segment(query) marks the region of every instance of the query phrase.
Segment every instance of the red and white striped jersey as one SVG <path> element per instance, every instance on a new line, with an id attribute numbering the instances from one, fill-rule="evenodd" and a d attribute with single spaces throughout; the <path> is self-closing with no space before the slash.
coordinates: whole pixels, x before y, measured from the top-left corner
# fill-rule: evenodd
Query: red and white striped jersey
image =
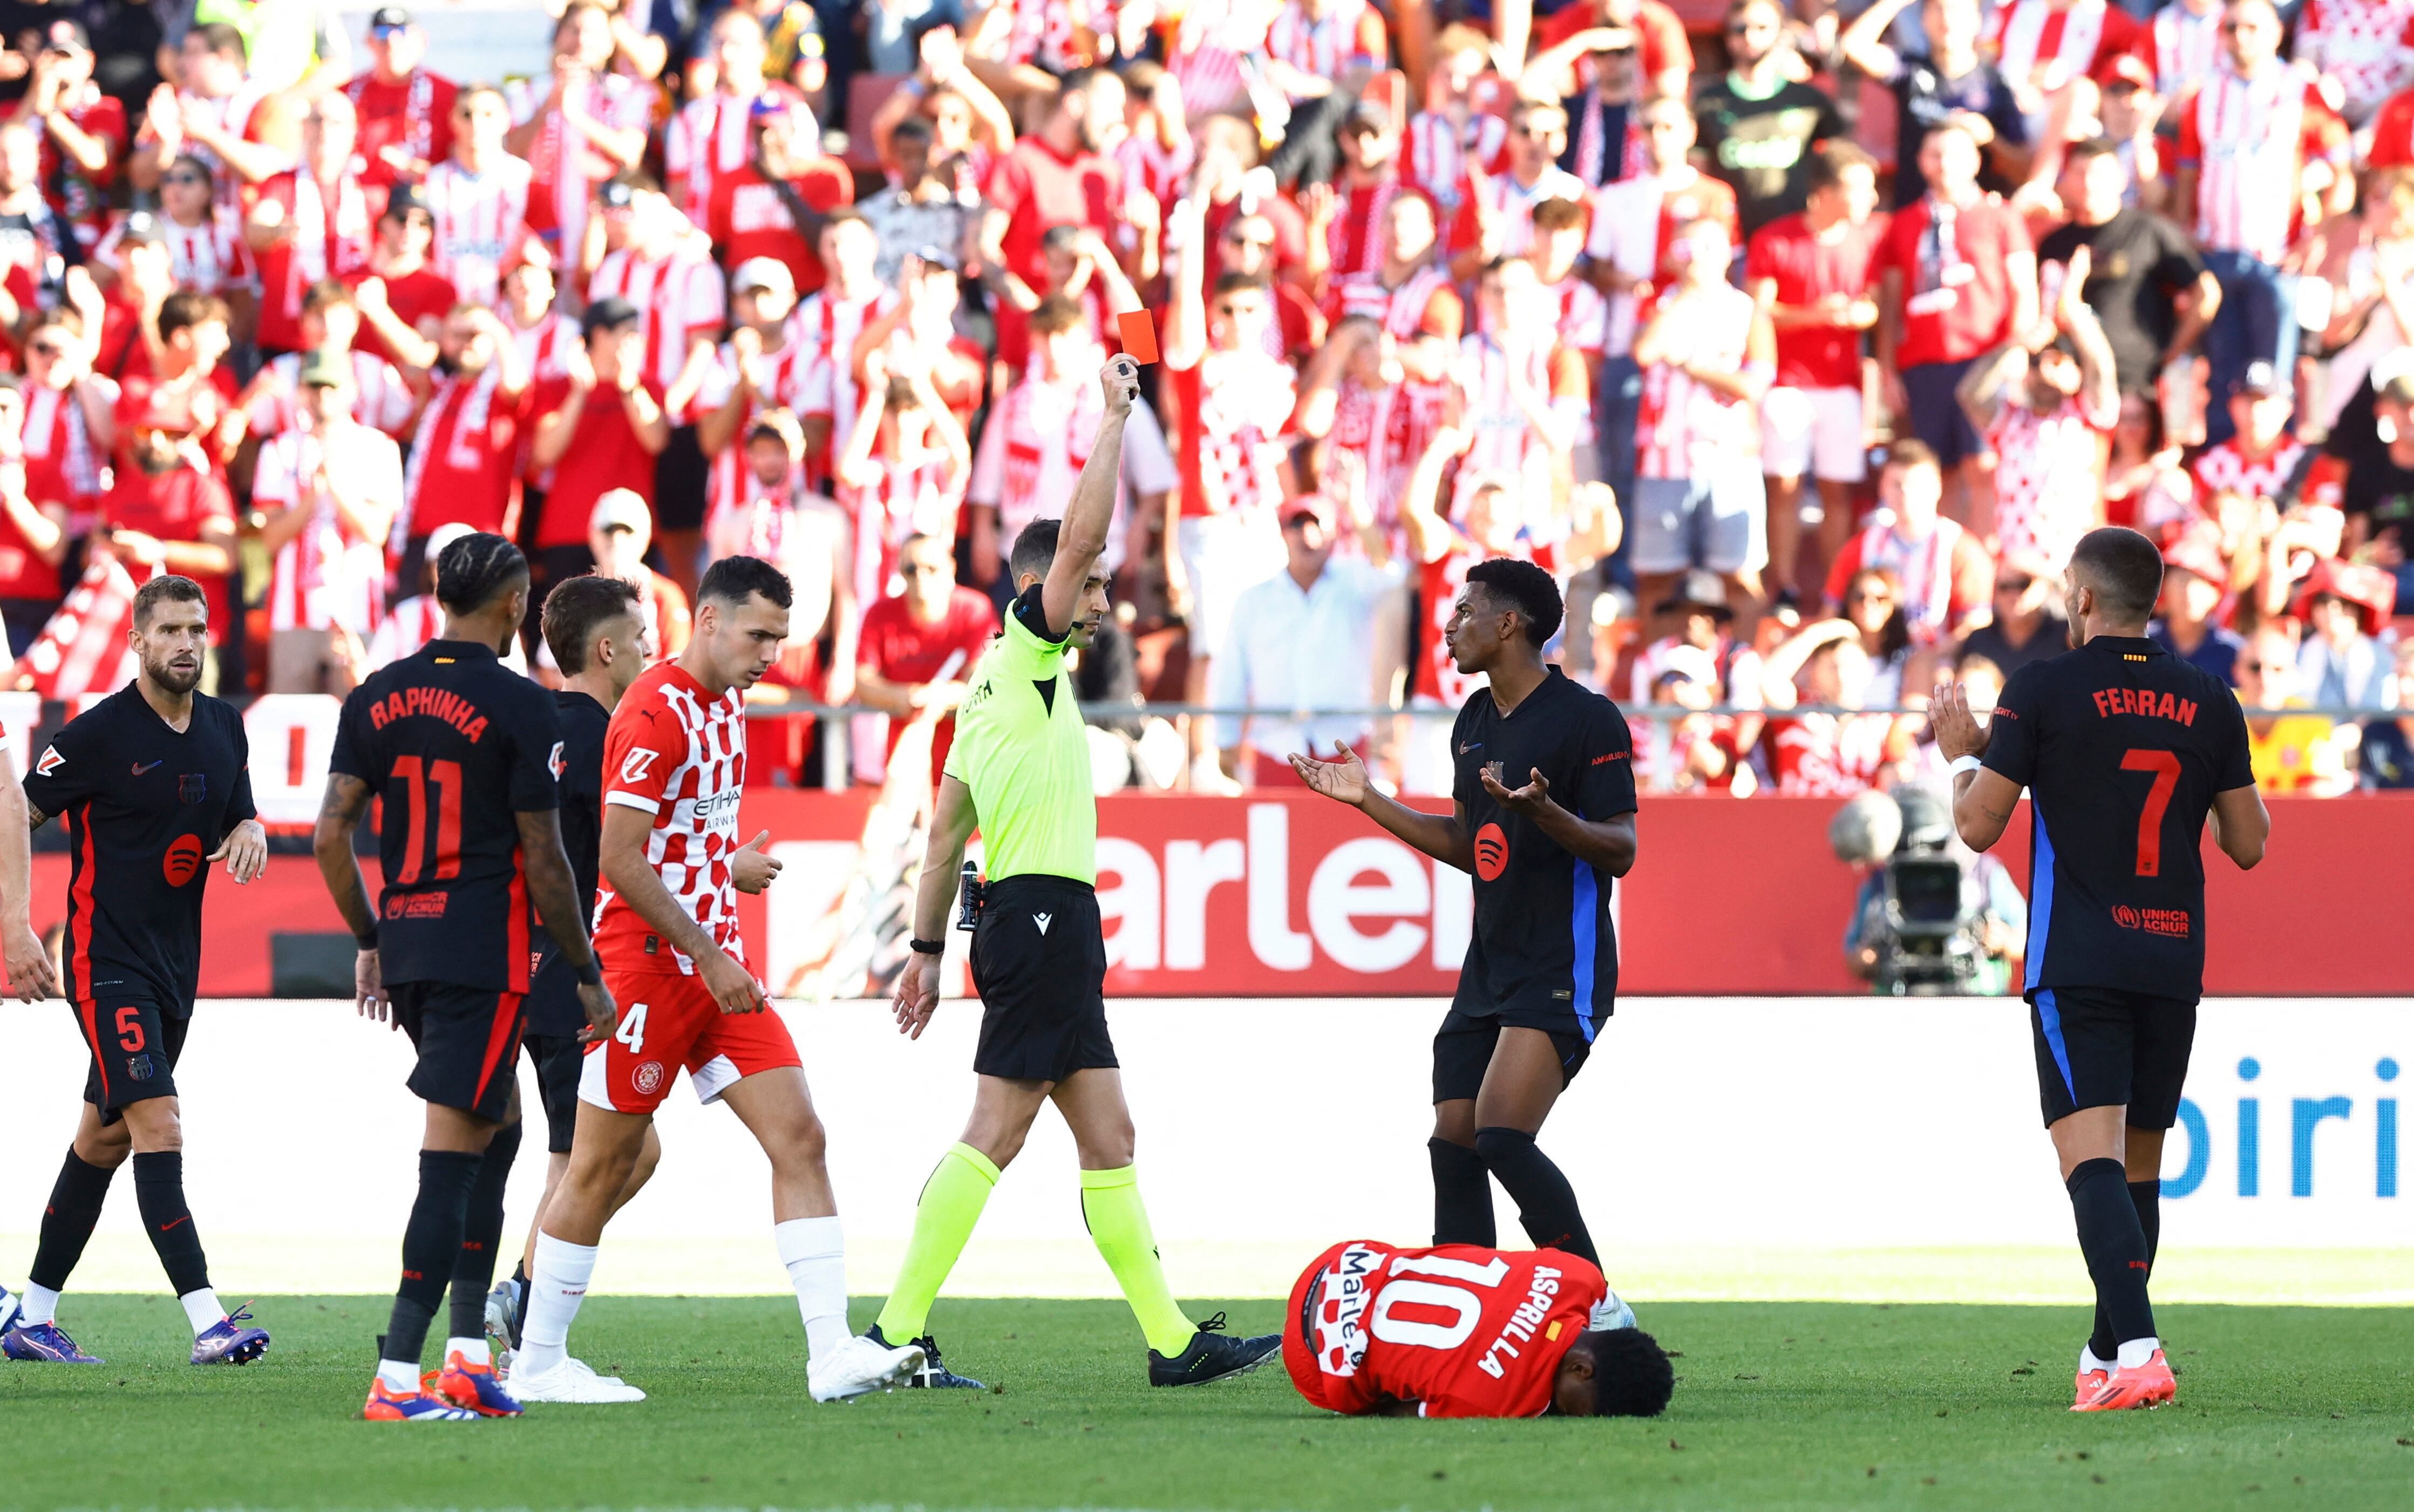
<path id="1" fill-rule="evenodd" d="M 347 353 L 352 366 L 356 396 L 351 417 L 360 423 L 398 438 L 409 424 L 417 400 L 406 380 L 391 363 L 374 354 L 354 348 Z M 266 437 L 300 427 L 299 373 L 303 359 L 302 353 L 287 352 L 271 359 L 261 370 L 261 385 L 246 410 L 250 432 Z"/>
<path id="2" fill-rule="evenodd" d="M 1447 228 L 1477 174 L 1505 171 L 1509 125 L 1503 117 L 1486 113 L 1471 113 L 1463 126 L 1442 112 L 1423 111 L 1409 118 L 1402 150 L 1402 173 L 1407 182 L 1424 190 L 1438 206 L 1438 223 Z"/>
<path id="3" fill-rule="evenodd" d="M 549 73 L 506 85 L 506 97 L 515 125 L 542 119 L 540 128 L 525 157 L 533 169 L 528 215 L 530 228 L 538 232 L 559 230 L 562 247 L 577 247 L 583 236 L 593 186 L 611 176 L 617 166 L 567 126 L 559 109 L 546 110 L 554 77 Z M 623 74 L 607 73 L 587 77 L 577 87 L 580 105 L 588 118 L 618 130 L 648 129 L 656 92 L 651 84 Z"/>
<path id="4" fill-rule="evenodd" d="M 698 225 L 703 224 L 714 180 L 745 165 L 752 159 L 751 112 L 757 99 L 771 98 L 812 120 L 804 96 L 786 83 L 771 81 L 757 96 L 740 97 L 719 91 L 690 100 L 663 125 L 662 138 L 666 187 L 672 199 Z M 817 128 L 798 140 L 819 141 Z"/>
<path id="5" fill-rule="evenodd" d="M 1218 514 L 1240 510 L 1272 510 L 1281 502 L 1283 492 L 1277 468 L 1286 452 L 1281 438 L 1291 416 L 1295 399 L 1295 370 L 1289 364 L 1256 349 L 1209 352 L 1199 363 L 1199 455 L 1204 513 Z"/>
<path id="6" fill-rule="evenodd" d="M 2013 0 L 1995 12 L 1986 36 L 1996 52 L 1996 67 L 2005 80 L 2050 93 L 2091 72 L 2100 59 L 2136 45 L 2137 22 L 2107 0 Z"/>
<path id="7" fill-rule="evenodd" d="M 403 498 L 403 467 L 396 443 L 379 432 L 356 424 L 340 428 L 327 436 L 294 428 L 268 438 L 258 453 L 252 497 L 262 508 L 305 508 L 311 511 L 299 535 L 281 547 L 275 557 L 269 600 L 271 630 L 322 630 L 337 625 L 364 636 L 375 626 L 382 600 L 385 542 L 362 537 L 311 481 L 321 465 L 376 508 L 398 510 Z"/>
<path id="8" fill-rule="evenodd" d="M 1810 713 L 1771 719 L 1768 727 L 1777 770 L 1777 793 L 1784 796 L 1848 797 L 1874 787 L 1885 763 L 1885 745 L 1892 722 L 1887 716 Z"/>
<path id="9" fill-rule="evenodd" d="M 2207 249 L 2244 252 L 2272 264 L 2281 260 L 2300 230 L 2300 183 L 2303 166 L 2313 160 L 2328 161 L 2344 172 L 2349 165 L 2347 126 L 2320 97 L 2319 88 L 2287 67 L 2274 62 L 2252 80 L 2223 71 L 2208 79 L 2179 105 L 2177 168 L 2197 170 L 2196 239 Z"/>
<path id="10" fill-rule="evenodd" d="M 2024 402 L 2007 403 L 1987 434 L 1988 446 L 1997 454 L 1995 526 L 1999 552 L 2004 557 L 2032 553 L 2045 558 L 2055 575 L 2061 573 L 2079 538 L 2102 523 L 2102 429 L 2092 422 L 2075 397 L 2041 416 Z"/>
<path id="11" fill-rule="evenodd" d="M 429 261 L 434 270 L 453 283 L 462 299 L 490 305 L 498 304 L 502 260 L 524 227 L 530 190 L 530 166 L 522 158 L 505 156 L 483 173 L 474 173 L 450 158 L 433 166 L 421 188 L 435 224 Z"/>
<path id="12" fill-rule="evenodd" d="M 726 302 L 723 273 L 712 259 L 710 244 L 699 236 L 683 239 L 671 255 L 658 260 L 641 259 L 633 246 L 606 254 L 589 282 L 588 304 L 614 296 L 625 299 L 641 312 L 647 348 L 644 372 L 667 390 L 675 384 L 686 362 L 689 344 L 697 335 L 716 334 L 724 320 Z M 670 416 L 673 424 L 686 423 L 691 416 Z"/>
<path id="13" fill-rule="evenodd" d="M 1531 187 L 1520 185 L 1512 173 L 1504 173 L 1479 182 L 1478 190 L 1481 199 L 1500 220 L 1499 253 L 1508 256 L 1522 256 L 1532 244 L 1532 215 L 1534 207 L 1545 200 L 1559 199 L 1587 205 L 1589 199 L 1582 180 L 1557 166 L 1546 166 Z"/>
<path id="14" fill-rule="evenodd" d="M 2287 438 L 2269 455 L 2260 459 L 2248 458 L 2235 438 L 2208 447 L 2197 456 L 2190 469 L 2197 485 L 2197 497 L 2209 511 L 2215 495 L 2232 491 L 2249 498 L 2275 499 L 2303 454 L 2302 443 Z"/>
<path id="15" fill-rule="evenodd" d="M 1153 131 L 1126 133 L 1111 155 L 1121 169 L 1125 185 L 1143 189 L 1162 206 L 1170 207 L 1185 189 L 1196 157 L 1195 142 L 1186 136 L 1179 147 L 1167 149 Z"/>
<path id="16" fill-rule="evenodd" d="M 568 370 L 566 354 L 582 344 L 578 322 L 558 309 L 550 310 L 534 325 L 524 328 L 512 326 L 512 317 L 506 312 L 502 319 L 511 329 L 523 361 L 529 365 L 532 383 L 566 377 Z"/>
<path id="17" fill-rule="evenodd" d="M 1009 67 L 1036 62 L 1045 70 L 1062 75 L 1090 60 L 1080 54 L 1073 8 L 1053 0 L 1011 0 L 1012 19 L 1001 61 Z M 1089 23 L 1110 36 L 1113 31 L 1112 6 L 1092 6 Z"/>
<path id="18" fill-rule="evenodd" d="M 2351 120 L 2363 120 L 2409 79 L 2408 31 L 2414 28 L 2414 0 L 2308 0 L 2296 22 L 2295 57 L 2337 83 L 2343 101 L 2342 109 Z"/>
<path id="19" fill-rule="evenodd" d="M 1694 218 L 1716 218 L 1728 228 L 1730 238 L 1740 245 L 1738 219 L 1732 187 L 1686 165 L 1663 175 L 1641 174 L 1602 185 L 1593 193 L 1593 210 L 1586 250 L 1587 256 L 1647 284 L 1662 279 L 1673 232 Z M 1634 293 L 1620 293 L 1609 298 L 1604 349 L 1611 355 L 1628 354 L 1638 327 L 1639 304 Z"/>
<path id="20" fill-rule="evenodd" d="M 1377 319 L 1395 339 L 1406 340 L 1415 335 L 1430 305 L 1438 298 L 1445 298 L 1453 307 L 1459 304 L 1446 270 L 1429 263 L 1419 267 L 1398 288 L 1388 288 L 1381 282 L 1379 259 L 1376 270 L 1345 278 L 1338 287 L 1340 317 L 1365 316 Z"/>
<path id="21" fill-rule="evenodd" d="M 1175 28 L 1168 52 L 1170 67 L 1178 79 L 1187 115 L 1194 120 L 1248 105 L 1243 62 L 1264 49 L 1270 17 L 1259 0 L 1189 0 Z M 1025 12 L 1038 11 L 1069 20 L 1071 7 L 1048 0 L 1017 0 L 1017 37 L 1026 32 Z"/>
<path id="22" fill-rule="evenodd" d="M 1583 353 L 1588 362 L 1598 361 L 1603 350 L 1607 334 L 1608 305 L 1603 296 L 1587 280 L 1572 275 L 1555 286 L 1545 286 L 1545 289 L 1556 301 L 1557 335 L 1560 344 Z"/>
<path id="23" fill-rule="evenodd" d="M 211 100 L 181 90 L 177 94 L 177 112 L 183 120 L 202 122 L 237 140 L 254 141 L 252 130 L 256 110 L 274 91 L 259 82 L 247 80 L 231 96 Z M 212 169 L 215 200 L 218 208 L 237 215 L 241 213 L 244 181 L 216 153 L 188 135 L 181 138 L 177 153 L 193 156 Z"/>
<path id="24" fill-rule="evenodd" d="M 171 258 L 176 286 L 220 295 L 232 289 L 255 287 L 258 275 L 257 265 L 244 239 L 240 222 L 233 214 L 213 205 L 207 217 L 199 226 L 186 227 L 163 214 L 155 216 Z M 127 216 L 117 215 L 93 252 L 94 259 L 111 266 L 117 266 Z"/>
<path id="25" fill-rule="evenodd" d="M 94 445 L 84 409 L 72 392 L 28 381 L 21 391 L 24 407 L 22 431 L 26 496 L 32 503 L 59 502 L 68 507 L 73 535 L 89 529 L 89 517 L 109 483 L 109 457 Z M 90 375 L 80 381 L 92 385 L 110 410 L 114 410 L 119 395 L 118 386 L 107 377 Z"/>
<path id="26" fill-rule="evenodd" d="M 1265 40 L 1266 54 L 1315 77 L 1336 81 L 1352 68 L 1378 71 L 1389 66 L 1388 38 L 1382 17 L 1364 0 L 1334 0 L 1322 7 L 1323 16 L 1314 16 L 1304 0 L 1289 0 L 1271 22 Z"/>
<path id="27" fill-rule="evenodd" d="M 1679 365 L 1663 362 L 1646 370 L 1637 424 L 1638 454 L 1637 476 L 1662 479 L 1692 479 L 1707 476 L 1734 458 L 1757 456 L 1759 449 L 1758 406 L 1747 399 L 1736 399 L 1696 380 Z M 1694 334 L 1688 355 L 1694 363 L 1722 372 L 1740 373 L 1747 367 L 1749 341 L 1757 308 L 1751 294 L 1720 283 L 1690 298 L 1688 327 Z"/>
<path id="28" fill-rule="evenodd" d="M 1043 513 L 1064 508 L 1087 460 L 1103 414 L 1104 397 L 1096 381 L 1085 375 L 1069 375 L 1051 384 L 1041 378 L 1036 362 L 998 406 L 984 431 L 967 493 L 969 501 L 996 508 L 1000 542 L 1010 545 L 1023 526 Z"/>
<path id="29" fill-rule="evenodd" d="M 933 449 L 913 458 L 891 457 L 876 446 L 870 462 L 880 470 L 878 481 L 866 484 L 839 484 L 835 497 L 850 521 L 856 550 L 853 583 L 858 603 L 872 603 L 892 595 L 891 580 L 902 543 L 916 534 L 928 534 L 951 542 L 957 536 L 957 519 L 969 479 L 969 468 L 959 468 L 946 452 Z"/>
<path id="30" fill-rule="evenodd" d="M 1425 622 L 1419 638 L 1421 650 L 1411 691 L 1420 698 L 1435 700 L 1449 707 L 1458 707 L 1488 680 L 1482 674 L 1460 674 L 1447 646 L 1446 630 L 1471 567 L 1483 560 L 1504 557 L 1530 561 L 1559 577 L 1558 554 L 1553 545 L 1538 545 L 1521 537 L 1504 551 L 1487 550 L 1453 526 L 1449 550 L 1419 568 L 1419 584 Z"/>
<path id="31" fill-rule="evenodd" d="M 608 728 L 604 761 L 604 805 L 633 808 L 653 817 L 645 857 L 672 898 L 732 961 L 745 963 L 730 858 L 738 848 L 738 812 L 746 763 L 746 724 L 742 696 L 735 688 L 715 699 L 674 660 L 663 660 L 641 674 L 618 704 Z M 674 948 L 608 885 L 598 890 L 594 943 L 605 971 L 627 974 L 695 974 L 695 961 Z"/>
<path id="32" fill-rule="evenodd" d="M 461 523 L 482 532 L 499 532 L 508 512 L 517 474 L 522 441 L 520 415 L 526 395 L 500 392 L 501 363 L 492 361 L 477 374 L 440 376 L 417 427 L 405 480 L 406 507 L 397 517 L 394 534 L 397 544 L 411 536 L 425 535 L 443 524 Z"/>
<path id="33" fill-rule="evenodd" d="M 712 459 L 707 495 L 706 530 L 711 533 L 721 516 L 740 507 L 753 485 L 745 456 L 747 434 L 758 411 L 759 401 L 750 401 L 723 453 Z M 797 410 L 812 353 L 786 330 L 787 341 L 779 350 L 761 352 L 755 360 L 753 378 L 756 394 L 767 397 L 772 406 Z M 720 409 L 738 385 L 738 360 L 731 343 L 722 343 L 698 392 L 694 411 L 700 416 Z"/>
<path id="34" fill-rule="evenodd" d="M 2168 98 L 2177 98 L 2188 86 L 2213 74 L 2224 64 L 2219 29 L 2225 7 L 2218 0 L 2209 0 L 2201 11 L 2193 8 L 2183 0 L 2177 0 L 2154 13 L 2149 27 L 2157 90 Z"/>
<path id="35" fill-rule="evenodd" d="M 788 346 L 803 349 L 803 379 L 797 400 L 797 415 L 827 415 L 830 421 L 831 437 L 827 456 L 842 453 L 863 403 L 855 376 L 853 348 L 865 325 L 901 295 L 876 287 L 861 298 L 848 299 L 827 288 L 805 298 L 789 320 Z M 817 480 L 826 473 L 827 461 L 816 456 L 808 470 Z"/>
<path id="36" fill-rule="evenodd" d="M 1325 461 L 1319 485 L 1329 497 L 1341 497 L 1347 480 L 1336 465 L 1338 454 L 1347 452 L 1358 457 L 1366 481 L 1368 503 L 1375 522 L 1391 541 L 1395 556 L 1402 550 L 1400 509 L 1411 473 L 1444 420 L 1455 390 L 1448 379 L 1427 383 L 1408 379 L 1373 391 L 1345 378 L 1337 393 L 1334 422 L 1325 440 Z M 1335 549 L 1355 548 L 1354 539 L 1345 535 Z"/>
<path id="37" fill-rule="evenodd" d="M 1327 231 L 1329 271 L 1337 287 L 1353 276 L 1378 273 L 1383 261 L 1382 228 L 1387 206 L 1404 186 L 1394 174 L 1366 185 L 1336 186 L 1340 203 Z"/>

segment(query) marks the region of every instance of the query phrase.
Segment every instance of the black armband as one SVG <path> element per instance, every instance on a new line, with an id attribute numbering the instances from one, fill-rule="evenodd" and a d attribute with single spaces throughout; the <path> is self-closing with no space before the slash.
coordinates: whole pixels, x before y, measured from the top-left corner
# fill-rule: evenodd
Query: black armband
<path id="1" fill-rule="evenodd" d="M 909 940 L 909 948 L 915 953 L 929 956 L 943 956 L 945 951 L 944 941 L 936 941 L 915 938 Z"/>
<path id="2" fill-rule="evenodd" d="M 578 963 L 573 968 L 580 985 L 587 986 L 600 986 L 603 980 L 599 966 L 592 956 L 586 960 Z"/>

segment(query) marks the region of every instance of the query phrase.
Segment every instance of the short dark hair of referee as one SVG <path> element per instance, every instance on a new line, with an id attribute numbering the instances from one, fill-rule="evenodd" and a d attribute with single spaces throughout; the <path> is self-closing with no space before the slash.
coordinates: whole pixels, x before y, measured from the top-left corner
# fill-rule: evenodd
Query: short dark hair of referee
<path id="1" fill-rule="evenodd" d="M 1555 1103 L 1587 1058 L 1599 1023 L 1614 1007 L 1617 958 L 1609 894 L 1637 856 L 1632 735 L 1616 705 L 1544 662 L 1543 650 L 1564 617 L 1561 597 L 1552 575 L 1531 561 L 1495 557 L 1471 566 L 1444 632 L 1457 672 L 1489 679 L 1468 699 L 1450 734 L 1454 771 L 1453 813 L 1438 815 L 1403 805 L 1373 786 L 1358 755 L 1342 747 L 1330 761 L 1297 755 L 1292 765 L 1315 792 L 1359 808 L 1400 840 L 1473 876 L 1475 921 L 1454 999 L 1434 1042 L 1434 1134 L 1427 1144 L 1435 1188 L 1435 1243 L 1497 1244 L 1490 1182 L 1496 1177 L 1518 1206 L 1521 1223 L 1534 1243 L 1599 1262 L 1571 1182 L 1535 1140 Z"/>
<path id="2" fill-rule="evenodd" d="M 2164 1138 L 2177 1116 L 2201 990 L 2206 922 L 2200 837 L 2210 818 L 2217 845 L 2243 869 L 2261 861 L 2271 823 L 2252 778 L 2243 713 L 2228 685 L 2146 637 L 2159 597 L 2164 563 L 2153 542 L 2135 531 L 2112 526 L 2089 532 L 2075 547 L 2063 582 L 2072 651 L 2016 670 L 1983 724 L 1958 685 L 1938 688 L 1930 710 L 1939 751 L 1952 763 L 1955 825 L 1965 843 L 1983 852 L 2001 838 L 2024 788 L 2030 792 L 2033 844 L 2025 974 L 2044 1118 L 2057 1151 L 2097 1299 L 2095 1329 L 2080 1357 L 2075 1411 L 2144 1407 L 2174 1400 L 2176 1386 L 2154 1332 L 2148 1283 L 2159 1236 L 2159 1174 Z"/>

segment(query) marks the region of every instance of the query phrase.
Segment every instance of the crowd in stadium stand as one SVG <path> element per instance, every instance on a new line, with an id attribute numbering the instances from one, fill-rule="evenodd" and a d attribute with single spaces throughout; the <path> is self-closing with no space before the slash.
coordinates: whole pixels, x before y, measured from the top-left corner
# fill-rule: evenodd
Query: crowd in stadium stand
<path id="1" fill-rule="evenodd" d="M 1113 623 L 1082 673 L 1086 695 L 1264 712 L 1117 725 L 1133 783 L 1225 792 L 1293 779 L 1285 756 L 1348 742 L 1408 792 L 1447 788 L 1447 717 L 1468 695 L 1442 634 L 1470 563 L 1519 555 L 1558 576 L 1571 609 L 1557 659 L 1633 708 L 1647 790 L 1844 795 L 1938 770 L 1918 707 L 1940 676 L 1985 689 L 2063 645 L 2060 572 L 2079 536 L 2108 522 L 2153 535 L 2169 565 L 2157 638 L 2230 682 L 2251 708 L 2258 780 L 2282 793 L 2414 787 L 2414 5 L 2406 0 L 1881 0 L 1851 13 L 1810 0 L 560 0 L 489 20 L 551 37 L 548 73 L 488 82 L 430 72 L 424 26 L 388 6 L 358 36 L 314 0 L 0 4 L 0 608 L 15 656 L 73 636 L 61 600 L 86 586 L 183 571 L 211 590 L 221 694 L 335 692 L 435 633 L 429 556 L 464 529 L 514 534 L 544 587 L 589 570 L 637 582 L 663 653 L 677 650 L 700 570 L 719 553 L 767 556 L 797 582 L 795 637 L 762 705 L 855 704 L 901 720 L 950 705 L 1012 588 L 1004 564 L 1017 530 L 1067 497 L 1095 428 L 1121 312 L 1151 311 L 1163 349 L 1125 437 Z M 756 758 L 761 780 L 876 779 L 884 747 L 798 718 Z"/>

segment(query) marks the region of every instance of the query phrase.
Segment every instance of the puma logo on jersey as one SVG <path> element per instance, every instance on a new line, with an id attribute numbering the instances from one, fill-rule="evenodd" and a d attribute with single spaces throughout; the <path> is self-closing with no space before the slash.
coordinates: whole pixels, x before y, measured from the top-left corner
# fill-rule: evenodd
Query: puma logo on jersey
<path id="1" fill-rule="evenodd" d="M 565 742 L 557 741 L 552 747 L 547 764 L 549 769 L 558 781 L 562 778 L 565 767 L 564 755 Z"/>
<path id="2" fill-rule="evenodd" d="M 1052 922 L 1052 914 L 1042 912 L 1032 915 L 1040 933 L 1044 936 Z"/>
<path id="3" fill-rule="evenodd" d="M 630 750 L 625 757 L 620 775 L 621 782 L 633 783 L 645 780 L 652 765 L 660 753 L 652 749 L 637 748 Z"/>

